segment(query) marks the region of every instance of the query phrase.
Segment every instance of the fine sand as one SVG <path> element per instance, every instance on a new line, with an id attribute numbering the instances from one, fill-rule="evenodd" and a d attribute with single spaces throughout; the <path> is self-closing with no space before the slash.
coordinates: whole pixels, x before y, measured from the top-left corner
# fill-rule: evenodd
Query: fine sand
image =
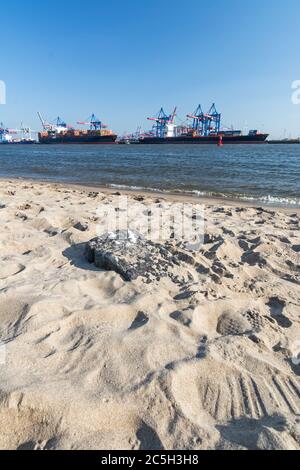
<path id="1" fill-rule="evenodd" d="M 215 200 L 205 201 L 205 242 L 198 252 L 183 256 L 177 270 L 177 281 L 163 276 L 147 284 L 140 278 L 127 283 L 115 272 L 101 270 L 88 263 L 83 255 L 85 243 L 97 235 L 97 228 L 105 223 L 96 209 L 101 205 L 117 207 L 119 195 L 104 190 L 99 191 L 56 184 L 19 181 L 0 181 L 0 449 L 300 449 L 300 326 L 300 228 L 298 211 L 252 206 Z M 167 211 L 170 205 L 179 204 L 180 198 L 145 194 L 138 201 L 146 207 L 154 202 Z M 130 201 L 136 203 L 136 194 L 130 194 Z"/>

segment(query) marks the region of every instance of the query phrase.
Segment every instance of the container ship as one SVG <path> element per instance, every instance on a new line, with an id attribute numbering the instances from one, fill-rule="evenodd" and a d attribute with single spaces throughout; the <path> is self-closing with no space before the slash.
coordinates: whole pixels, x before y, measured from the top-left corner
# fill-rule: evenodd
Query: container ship
<path id="1" fill-rule="evenodd" d="M 217 145 L 230 144 L 265 144 L 269 134 L 259 132 L 258 130 L 250 130 L 248 134 L 244 134 L 239 130 L 221 128 L 221 114 L 217 112 L 215 104 L 213 104 L 207 113 L 203 112 L 200 104 L 193 114 L 187 115 L 187 120 L 183 125 L 177 126 L 175 123 L 177 108 L 176 107 L 171 115 L 166 114 L 162 107 L 156 117 L 147 118 L 154 123 L 152 129 L 148 132 L 141 134 L 135 139 L 128 139 L 129 143 L 142 144 L 213 144 Z"/>
<path id="2" fill-rule="evenodd" d="M 38 134 L 39 143 L 42 144 L 114 144 L 117 139 L 117 134 L 107 128 L 94 114 L 87 120 L 83 122 L 78 121 L 77 124 L 90 127 L 86 130 L 76 129 L 68 125 L 59 116 L 56 120 L 54 124 L 50 124 L 44 121 L 40 113 L 37 113 L 40 119 L 44 130 Z"/>

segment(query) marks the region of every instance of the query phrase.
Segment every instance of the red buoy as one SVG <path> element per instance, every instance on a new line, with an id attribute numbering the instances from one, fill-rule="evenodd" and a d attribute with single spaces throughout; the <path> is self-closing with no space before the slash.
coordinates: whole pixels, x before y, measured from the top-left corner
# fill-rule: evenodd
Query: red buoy
<path id="1" fill-rule="evenodd" d="M 218 147 L 222 147 L 223 145 L 223 136 L 221 135 L 219 136 Z"/>

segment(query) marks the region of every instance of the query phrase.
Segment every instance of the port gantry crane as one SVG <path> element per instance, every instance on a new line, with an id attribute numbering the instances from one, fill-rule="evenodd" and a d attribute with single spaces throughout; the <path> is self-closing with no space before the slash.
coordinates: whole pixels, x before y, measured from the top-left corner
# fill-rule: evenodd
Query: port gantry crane
<path id="1" fill-rule="evenodd" d="M 37 113 L 42 125 L 43 129 L 46 131 L 47 131 L 51 130 L 52 126 L 44 120 L 40 112 L 38 111 Z"/>
<path id="2" fill-rule="evenodd" d="M 21 122 L 21 124 L 20 129 L 15 129 L 15 131 L 16 133 L 21 134 L 23 140 L 32 140 L 32 134 L 38 134 L 38 131 L 33 130 L 29 127 L 24 126 L 23 122 Z"/>
<path id="3" fill-rule="evenodd" d="M 67 123 L 58 116 L 56 119 L 56 123 L 55 121 L 56 127 L 62 127 L 67 129 L 68 127 L 70 130 L 71 126 L 68 126 Z"/>
<path id="4" fill-rule="evenodd" d="M 123 141 L 129 141 L 127 142 L 134 141 L 138 141 L 140 137 L 145 136 L 146 134 L 141 132 L 141 126 L 138 126 L 136 131 L 131 133 L 127 133 L 125 130 L 125 132 L 121 138 L 120 140 Z"/>
<path id="5" fill-rule="evenodd" d="M 207 113 L 203 112 L 201 105 L 200 104 L 192 115 L 187 115 L 187 118 L 193 120 L 192 124 L 192 128 L 198 135 L 203 136 L 207 136 L 211 134 L 219 134 L 221 127 L 221 114 L 217 112 L 214 102 Z"/>
<path id="6" fill-rule="evenodd" d="M 153 133 L 154 131 L 156 137 L 163 138 L 166 134 L 169 127 L 173 127 L 174 129 L 174 123 L 176 115 L 177 109 L 175 106 L 173 113 L 169 115 L 166 114 L 163 108 L 161 108 L 157 116 L 155 117 L 148 117 L 147 119 L 156 123 L 153 126 Z"/>
<path id="7" fill-rule="evenodd" d="M 0 123 L 0 142 L 9 142 L 13 140 L 13 135 L 20 134 L 21 134 L 23 140 L 32 140 L 32 133 L 36 133 L 38 132 L 33 130 L 29 127 L 25 127 L 21 121 L 21 124 L 20 129 L 16 129 L 6 128 L 5 127 L 3 123 Z"/>
<path id="8" fill-rule="evenodd" d="M 193 114 L 187 115 L 187 118 L 193 120 L 192 124 L 192 128 L 196 133 L 200 135 L 204 135 L 205 121 L 205 115 L 200 104 L 199 104 L 197 108 Z"/>
<path id="9" fill-rule="evenodd" d="M 107 125 L 103 124 L 95 115 L 96 114 L 92 114 L 86 121 L 78 121 L 77 124 L 82 125 L 86 125 L 90 127 L 90 130 L 95 130 L 93 131 L 101 130 L 107 128 Z"/>
<path id="10" fill-rule="evenodd" d="M 41 122 L 43 129 L 46 131 L 61 132 L 67 130 L 73 129 L 73 127 L 69 125 L 63 120 L 58 116 L 54 121 L 54 123 L 49 123 L 44 120 L 40 112 L 37 112 L 38 116 Z"/>

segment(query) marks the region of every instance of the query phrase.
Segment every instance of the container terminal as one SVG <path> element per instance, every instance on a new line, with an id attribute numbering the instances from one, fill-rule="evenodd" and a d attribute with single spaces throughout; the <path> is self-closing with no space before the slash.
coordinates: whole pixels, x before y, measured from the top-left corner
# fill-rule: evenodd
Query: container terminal
<path id="1" fill-rule="evenodd" d="M 221 115 L 217 110 L 213 103 L 208 112 L 204 113 L 200 104 L 193 113 L 186 116 L 186 122 L 180 125 L 176 125 L 175 121 L 177 114 L 177 107 L 171 114 L 167 114 L 162 107 L 155 117 L 146 118 L 154 123 L 151 129 L 147 132 L 141 133 L 137 136 L 127 138 L 127 143 L 142 144 L 216 144 L 220 145 L 227 144 L 262 144 L 267 142 L 268 134 L 259 132 L 258 130 L 250 130 L 247 135 L 243 134 L 241 130 L 229 129 L 221 127 Z"/>
<path id="2" fill-rule="evenodd" d="M 246 134 L 239 130 L 222 126 L 222 115 L 217 110 L 216 105 L 212 104 L 208 111 L 204 112 L 200 103 L 193 113 L 187 114 L 184 122 L 176 124 L 177 112 L 176 106 L 170 114 L 165 112 L 164 108 L 160 109 L 156 116 L 146 118 L 152 123 L 152 127 L 147 131 L 142 131 L 140 126 L 135 133 L 120 137 L 93 114 L 84 121 L 77 121 L 77 127 L 68 124 L 65 120 L 58 117 L 51 123 L 47 122 L 38 111 L 38 116 L 42 126 L 42 131 L 33 131 L 22 124 L 20 129 L 12 129 L 5 127 L 3 123 L 0 124 L 0 144 L 123 144 L 213 144 L 221 146 L 225 144 L 261 144 L 270 143 L 277 144 L 300 143 L 300 139 L 268 140 L 269 134 L 261 132 L 255 129 L 251 130 Z M 32 134 L 36 134 L 37 138 L 32 138 Z"/>

